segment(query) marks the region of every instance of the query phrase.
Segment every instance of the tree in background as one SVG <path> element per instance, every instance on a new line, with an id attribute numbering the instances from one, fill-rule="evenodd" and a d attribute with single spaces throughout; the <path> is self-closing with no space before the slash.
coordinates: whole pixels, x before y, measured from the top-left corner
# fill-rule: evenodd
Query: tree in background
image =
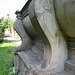
<path id="1" fill-rule="evenodd" d="M 8 19 L 8 26 L 10 30 L 11 33 L 11 28 L 13 24 L 13 19 Z"/>
<path id="2" fill-rule="evenodd" d="M 5 29 L 9 27 L 9 28 L 11 32 L 11 27 L 13 23 L 13 20 L 9 18 L 4 18 L 3 16 L 0 20 L 0 39 L 2 42 L 3 38 L 2 38 L 4 35 Z"/>
<path id="3" fill-rule="evenodd" d="M 4 20 L 3 16 L 0 20 L 0 30 L 3 34 L 5 30 L 5 28 L 8 28 L 8 19 L 6 17 Z"/>

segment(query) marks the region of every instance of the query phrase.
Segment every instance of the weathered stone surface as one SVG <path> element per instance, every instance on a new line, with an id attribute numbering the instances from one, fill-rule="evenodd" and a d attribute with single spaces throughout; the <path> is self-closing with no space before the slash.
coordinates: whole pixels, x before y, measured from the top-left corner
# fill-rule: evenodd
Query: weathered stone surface
<path id="1" fill-rule="evenodd" d="M 31 47 L 30 44 L 30 38 L 29 38 L 27 33 L 26 32 L 23 27 L 22 21 L 20 20 L 16 20 L 14 23 L 14 27 L 16 31 L 20 36 L 22 40 L 22 42 L 20 46 L 19 47 L 15 47 L 14 50 L 15 52 L 20 51 L 22 51 L 30 47 Z"/>
<path id="2" fill-rule="evenodd" d="M 75 37 L 75 13 L 74 15 L 75 11 L 75 0 L 63 0 L 65 1 L 61 0 L 62 1 L 58 0 L 54 0 L 55 10 L 57 18 L 59 25 L 62 29 L 65 34 L 70 37 Z M 59 12 L 60 12 L 60 13 L 59 14 Z"/>
<path id="3" fill-rule="evenodd" d="M 64 62 L 66 61 L 67 57 L 67 49 L 65 40 L 62 35 L 60 30 L 59 29 L 55 16 L 54 11 L 53 4 L 53 0 L 43 0 L 39 1 L 41 0 L 36 0 L 35 3 L 35 13 L 39 23 L 41 27 L 44 32 L 44 33 L 46 36 L 48 40 L 50 45 L 51 45 L 51 48 L 49 48 L 45 46 L 47 48 L 44 50 L 45 54 L 46 60 L 48 64 L 47 68 L 45 69 L 51 69 L 49 70 L 53 69 L 55 72 L 60 71 L 64 69 Z M 50 60 L 50 52 L 49 51 L 51 50 L 51 55 L 52 55 Z M 48 54 L 49 53 L 49 56 Z"/>
<path id="4" fill-rule="evenodd" d="M 67 71 L 71 69 L 72 67 L 74 73 L 69 73 L 64 71 L 65 69 L 65 63 L 69 56 L 70 61 L 74 61 L 75 62 L 75 39 L 74 28 L 75 30 L 74 23 L 74 19 L 75 17 L 73 17 L 75 3 L 72 3 L 75 1 L 65 0 L 60 0 L 62 1 L 56 0 L 28 0 L 28 1 L 19 13 L 19 11 L 16 12 L 17 16 L 18 19 L 15 21 L 14 26 L 15 29 L 22 39 L 22 44 L 18 47 L 14 48 L 13 52 L 14 52 L 15 55 L 17 52 L 17 56 L 15 56 L 15 60 L 16 58 L 14 65 L 15 63 L 15 68 L 18 70 L 19 68 L 18 75 L 55 75 L 53 74 L 62 75 L 73 75 L 75 73 L 74 71 L 75 69 L 74 67 L 75 63 L 74 63 L 73 67 L 70 64 L 66 63 L 66 69 Z M 68 6 L 73 6 L 69 8 L 71 9 L 68 9 Z M 66 16 L 66 21 L 65 18 L 65 14 Z M 72 31 L 71 33 L 71 29 L 73 29 Z M 70 21 L 70 22 L 68 21 L 69 19 Z M 18 65 L 16 65 L 17 62 Z M 66 8 L 63 7 L 65 6 Z M 71 12 L 72 9 L 72 14 Z M 66 13 L 63 12 L 65 11 Z M 69 1 L 69 5 L 68 3 Z M 59 12 L 60 10 L 60 14 Z M 72 25 L 71 23 L 72 21 Z M 66 35 L 66 39 L 65 37 Z M 68 69 L 69 67 L 70 69 Z"/>
<path id="5" fill-rule="evenodd" d="M 60 72 L 54 75 L 75 75 L 75 73 L 65 71 L 61 71 L 63 72 Z"/>
<path id="6" fill-rule="evenodd" d="M 69 61 L 66 61 L 65 68 L 68 72 L 71 71 L 69 72 L 75 73 L 75 61 L 71 60 L 67 60 Z"/>

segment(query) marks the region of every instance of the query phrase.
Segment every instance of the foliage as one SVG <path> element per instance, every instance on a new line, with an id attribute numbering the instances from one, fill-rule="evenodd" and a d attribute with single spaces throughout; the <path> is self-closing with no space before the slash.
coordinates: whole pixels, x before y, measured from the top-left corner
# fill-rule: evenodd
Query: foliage
<path id="1" fill-rule="evenodd" d="M 5 28 L 8 28 L 8 19 L 6 18 L 7 19 L 1 18 L 0 21 L 0 31 L 3 32 L 4 32 Z"/>
<path id="2" fill-rule="evenodd" d="M 5 29 L 9 27 L 10 29 L 13 23 L 13 20 L 8 18 L 3 18 L 3 16 L 0 20 L 0 42 L 4 41 L 3 40 L 2 36 L 4 36 Z"/>
<path id="3" fill-rule="evenodd" d="M 0 43 L 4 42 L 3 41 L 3 38 L 0 38 Z"/>
<path id="4" fill-rule="evenodd" d="M 16 44 L 10 41 L 2 41 L 4 42 L 0 44 L 0 75 L 14 75 L 13 72 L 13 55 L 12 50 L 14 46 L 18 46 Z"/>
<path id="5" fill-rule="evenodd" d="M 10 27 L 9 28 L 12 26 L 13 22 L 13 20 L 8 18 L 3 18 L 3 16 L 0 20 L 0 32 L 4 32 L 6 28 Z"/>
<path id="6" fill-rule="evenodd" d="M 13 24 L 13 19 L 8 19 L 8 26 L 11 32 L 11 28 Z"/>

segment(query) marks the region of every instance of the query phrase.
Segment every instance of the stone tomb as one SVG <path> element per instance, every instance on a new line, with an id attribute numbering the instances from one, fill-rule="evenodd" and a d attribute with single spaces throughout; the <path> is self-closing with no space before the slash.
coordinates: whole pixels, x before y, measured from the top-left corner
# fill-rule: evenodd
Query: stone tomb
<path id="1" fill-rule="evenodd" d="M 18 33 L 22 40 L 22 44 L 18 47 L 16 47 L 13 49 L 14 57 L 14 73 L 20 75 L 75 75 L 75 24 L 75 0 L 28 0 L 24 7 L 23 7 L 21 11 L 16 11 L 17 19 L 14 23 L 14 27 L 17 33 Z"/>

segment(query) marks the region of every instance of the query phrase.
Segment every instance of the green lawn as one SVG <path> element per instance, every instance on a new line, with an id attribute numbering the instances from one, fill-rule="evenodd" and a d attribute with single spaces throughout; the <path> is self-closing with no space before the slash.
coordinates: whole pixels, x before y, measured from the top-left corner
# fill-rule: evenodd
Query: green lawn
<path id="1" fill-rule="evenodd" d="M 18 45 L 10 41 L 5 41 L 2 43 L 0 43 L 0 75 L 14 75 L 13 72 L 13 55 L 12 51 L 14 46 L 18 46 Z"/>

